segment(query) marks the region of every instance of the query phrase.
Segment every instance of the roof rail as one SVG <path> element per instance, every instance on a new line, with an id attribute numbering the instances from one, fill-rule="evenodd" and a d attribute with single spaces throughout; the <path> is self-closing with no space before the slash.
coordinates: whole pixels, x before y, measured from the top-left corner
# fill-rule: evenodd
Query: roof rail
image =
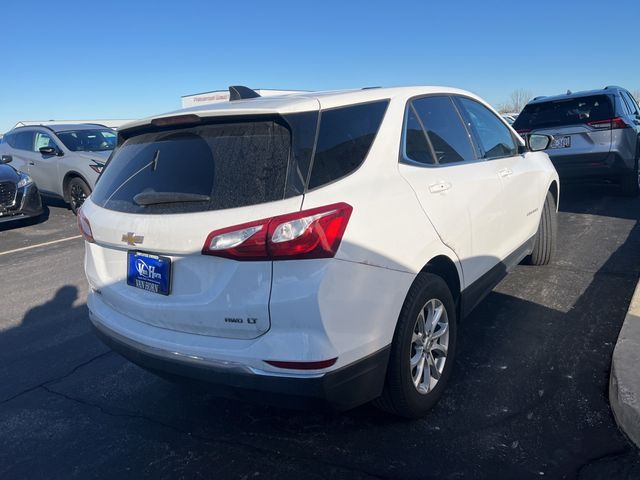
<path id="1" fill-rule="evenodd" d="M 605 90 L 612 89 L 622 89 L 622 87 L 615 85 L 609 85 L 604 87 Z"/>
<path id="2" fill-rule="evenodd" d="M 243 86 L 230 86 L 229 89 L 230 96 L 228 101 L 234 101 L 242 99 L 247 99 L 260 97 L 260 95 L 255 91 L 247 87 Z"/>
<path id="3" fill-rule="evenodd" d="M 534 101 L 544 98 L 546 98 L 546 96 L 537 96 L 532 99 Z"/>
<path id="4" fill-rule="evenodd" d="M 379 86 L 368 86 L 366 87 L 362 87 L 361 90 L 366 90 L 375 89 L 382 88 Z"/>

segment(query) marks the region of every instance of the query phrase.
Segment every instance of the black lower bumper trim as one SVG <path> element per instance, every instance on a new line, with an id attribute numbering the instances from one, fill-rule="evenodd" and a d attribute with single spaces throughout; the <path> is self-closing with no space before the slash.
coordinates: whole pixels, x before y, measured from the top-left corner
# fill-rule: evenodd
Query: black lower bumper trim
<path id="1" fill-rule="evenodd" d="M 252 402 L 291 408 L 328 408 L 338 410 L 347 410 L 368 402 L 380 396 L 383 388 L 390 351 L 389 346 L 345 367 L 327 373 L 321 377 L 307 378 L 300 378 L 222 371 L 202 365 L 188 363 L 151 354 L 123 342 L 94 325 L 94 331 L 102 341 L 129 360 L 151 372 L 169 380 L 188 383 L 203 387 L 218 396 Z"/>

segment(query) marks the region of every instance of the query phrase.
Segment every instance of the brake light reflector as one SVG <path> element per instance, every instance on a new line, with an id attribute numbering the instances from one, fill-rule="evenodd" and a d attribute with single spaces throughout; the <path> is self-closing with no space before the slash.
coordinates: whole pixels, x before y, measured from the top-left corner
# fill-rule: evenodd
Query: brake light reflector
<path id="1" fill-rule="evenodd" d="M 587 124 L 593 128 L 602 129 L 602 130 L 607 129 L 623 129 L 629 127 L 621 117 L 617 117 L 615 118 L 606 120 L 587 122 Z"/>
<path id="2" fill-rule="evenodd" d="M 213 231 L 209 234 L 202 250 L 202 254 L 216 256 L 238 260 L 276 260 L 322 258 L 332 258 L 338 249 L 353 208 L 344 202 L 326 206 L 274 217 Z"/>
<path id="3" fill-rule="evenodd" d="M 273 360 L 264 360 L 268 364 L 280 368 L 302 370 L 311 370 L 327 368 L 335 364 L 338 358 L 328 359 L 329 360 L 306 362 L 279 361 Z"/>
<path id="4" fill-rule="evenodd" d="M 79 229 L 86 242 L 95 243 L 95 241 L 93 237 L 91 228 L 90 224 L 88 220 L 82 211 L 82 208 L 80 208 L 77 213 L 77 221 Z"/>

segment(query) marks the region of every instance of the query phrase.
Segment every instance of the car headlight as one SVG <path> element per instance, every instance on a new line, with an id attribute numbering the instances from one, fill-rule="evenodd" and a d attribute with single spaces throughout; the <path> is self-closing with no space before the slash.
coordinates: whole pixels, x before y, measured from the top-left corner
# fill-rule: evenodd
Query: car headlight
<path id="1" fill-rule="evenodd" d="M 22 188 L 33 183 L 32 179 L 28 174 L 24 173 L 20 173 L 20 179 L 17 185 L 17 188 Z"/>

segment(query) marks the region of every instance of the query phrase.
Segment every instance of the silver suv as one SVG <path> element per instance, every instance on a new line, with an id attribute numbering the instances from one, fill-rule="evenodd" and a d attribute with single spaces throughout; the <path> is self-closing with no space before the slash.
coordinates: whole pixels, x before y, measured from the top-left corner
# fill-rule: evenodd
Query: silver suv
<path id="1" fill-rule="evenodd" d="M 562 180 L 567 179 L 594 180 L 618 183 L 624 195 L 637 196 L 640 191 L 640 181 L 638 165 L 640 154 L 640 107 L 631 94 L 623 87 L 609 86 L 604 89 L 572 93 L 550 97 L 537 97 L 527 104 L 512 126 L 523 136 L 533 133 L 540 133 L 550 135 L 554 138 L 546 152 L 551 159 Z"/>
<path id="2" fill-rule="evenodd" d="M 102 125 L 80 124 L 76 125 L 55 125 L 18 127 L 6 134 L 0 144 L 0 154 L 4 157 L 10 157 L 13 167 L 30 175 L 34 180 L 43 195 L 58 197 L 69 203 L 75 213 L 92 191 L 106 161 L 116 144 L 117 136 L 115 131 Z"/>

